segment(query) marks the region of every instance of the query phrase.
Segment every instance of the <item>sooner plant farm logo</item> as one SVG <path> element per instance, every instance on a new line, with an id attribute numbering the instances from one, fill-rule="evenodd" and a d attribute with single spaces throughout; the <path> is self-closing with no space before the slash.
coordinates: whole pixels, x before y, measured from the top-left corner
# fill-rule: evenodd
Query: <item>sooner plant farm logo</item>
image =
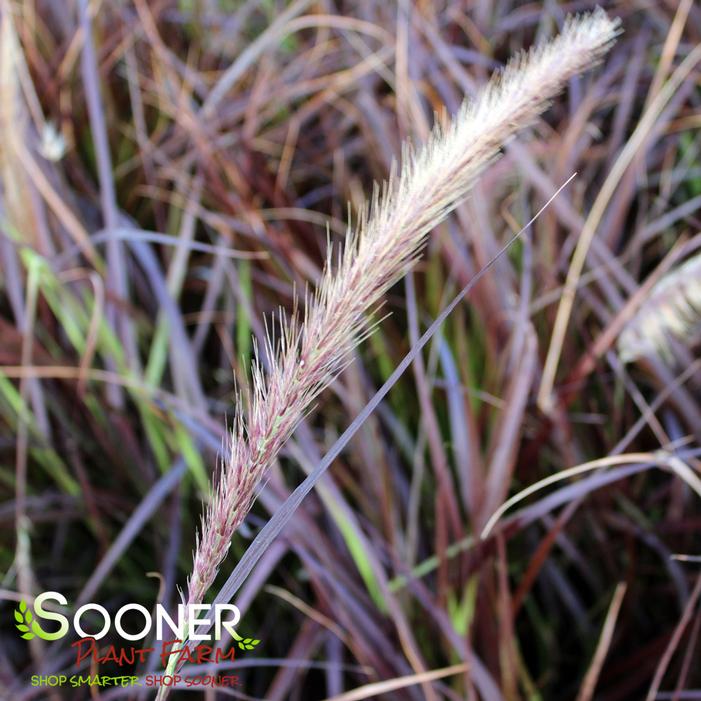
<path id="1" fill-rule="evenodd" d="M 114 628 L 123 639 L 130 641 L 140 640 L 150 635 L 155 621 L 157 639 L 163 640 L 167 629 L 180 641 L 186 638 L 191 641 L 220 640 L 225 630 L 236 642 L 241 650 L 252 650 L 260 643 L 259 639 L 240 636 L 234 628 L 240 619 L 240 610 L 233 604 L 204 604 L 178 605 L 175 619 L 171 617 L 161 604 L 157 604 L 154 617 L 146 607 L 136 603 L 125 604 L 116 613 L 114 621 L 106 608 L 97 603 L 87 603 L 78 608 L 72 618 L 73 629 L 82 638 L 102 639 Z M 25 600 L 21 600 L 14 611 L 15 625 L 22 637 L 29 640 L 37 636 L 47 641 L 58 640 L 69 632 L 69 620 L 65 615 L 46 609 L 45 604 L 49 601 L 66 607 L 68 603 L 66 597 L 58 592 L 49 591 L 41 594 L 35 598 L 33 607 L 28 606 Z M 144 620 L 141 628 L 134 631 L 127 630 L 123 622 L 124 616 L 135 613 Z M 83 627 L 86 614 L 92 618 L 102 619 L 101 629 L 88 631 Z M 38 619 L 57 622 L 59 630 L 48 632 L 39 624 Z M 201 627 L 214 628 L 214 633 L 198 632 Z"/>
<path id="2" fill-rule="evenodd" d="M 67 598 L 58 592 L 48 591 L 37 596 L 31 607 L 22 599 L 14 610 L 14 624 L 22 638 L 29 640 L 37 637 L 47 641 L 59 640 L 73 631 L 78 639 L 70 645 L 76 650 L 75 665 L 77 670 L 87 663 L 132 666 L 145 662 L 150 654 L 158 655 L 162 666 L 179 670 L 186 663 L 203 664 L 233 662 L 237 648 L 242 651 L 253 651 L 261 641 L 256 638 L 241 636 L 235 628 L 241 618 L 239 608 L 231 604 L 180 604 L 172 617 L 161 604 L 157 604 L 153 613 L 138 603 L 128 603 L 117 610 L 113 617 L 105 607 L 95 603 L 82 604 L 70 617 L 56 611 L 59 606 L 68 606 Z M 33 686 L 91 685 L 110 686 L 114 685 L 167 686 L 178 684 L 189 686 L 231 686 L 237 684 L 236 677 L 215 676 L 149 675 L 143 678 L 122 675 L 118 677 L 91 674 L 87 676 L 71 675 L 33 676 Z M 160 648 L 97 644 L 113 631 L 123 640 L 131 642 L 143 640 L 155 632 L 155 640 L 161 643 Z M 236 644 L 231 649 L 214 644 L 224 638 L 226 632 Z"/>

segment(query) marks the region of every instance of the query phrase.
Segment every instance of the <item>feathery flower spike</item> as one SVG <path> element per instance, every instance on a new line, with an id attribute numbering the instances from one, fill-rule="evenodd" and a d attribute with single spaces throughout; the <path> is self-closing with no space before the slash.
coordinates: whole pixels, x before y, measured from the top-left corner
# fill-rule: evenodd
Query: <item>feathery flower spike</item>
<path id="1" fill-rule="evenodd" d="M 404 148 L 402 167 L 381 188 L 375 187 L 370 207 L 361 214 L 356 230 L 348 232 L 346 245 L 335 269 L 331 265 L 331 254 L 315 295 L 309 299 L 302 320 L 280 321 L 280 351 L 275 355 L 270 341 L 267 348 L 272 367 L 265 374 L 259 361 L 253 364 L 248 416 L 243 418 L 243 401 L 238 401 L 232 434 L 216 489 L 204 515 L 188 589 L 188 604 L 201 603 L 229 549 L 231 538 L 252 505 L 256 489 L 315 397 L 340 372 L 365 325 L 366 315 L 378 305 L 384 292 L 416 262 L 427 235 L 465 196 L 482 170 L 497 157 L 500 147 L 520 129 L 531 124 L 570 78 L 597 63 L 618 34 L 618 24 L 599 9 L 590 14 L 567 19 L 561 34 L 552 41 L 517 57 L 486 85 L 474 101 L 466 101 L 446 128 L 437 127 L 421 149 Z"/>
<path id="2" fill-rule="evenodd" d="M 621 359 L 626 363 L 647 355 L 658 355 L 666 360 L 672 359 L 668 340 L 675 338 L 683 341 L 698 330 L 701 319 L 701 254 L 697 254 L 661 278 L 652 288 L 648 297 L 635 315 L 624 328 L 618 339 L 618 349 Z"/>

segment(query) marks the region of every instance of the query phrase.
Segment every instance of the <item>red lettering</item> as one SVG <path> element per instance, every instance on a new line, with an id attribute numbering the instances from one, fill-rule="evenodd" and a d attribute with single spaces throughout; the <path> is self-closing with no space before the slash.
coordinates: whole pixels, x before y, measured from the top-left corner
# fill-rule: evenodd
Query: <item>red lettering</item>
<path id="1" fill-rule="evenodd" d="M 77 647 L 76 663 L 76 667 L 79 666 L 81 662 L 92 656 L 96 661 L 97 655 L 97 647 L 95 639 L 91 638 L 83 638 L 71 644 L 71 647 Z M 83 648 L 87 648 L 84 651 Z"/>

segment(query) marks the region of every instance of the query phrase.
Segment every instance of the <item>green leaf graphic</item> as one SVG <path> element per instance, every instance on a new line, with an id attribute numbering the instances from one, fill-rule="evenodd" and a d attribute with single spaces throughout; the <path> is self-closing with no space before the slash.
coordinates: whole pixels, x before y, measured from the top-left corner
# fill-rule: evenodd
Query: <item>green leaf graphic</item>
<path id="1" fill-rule="evenodd" d="M 34 616 L 24 600 L 21 600 L 17 609 L 14 610 L 15 625 L 18 630 L 22 633 L 21 637 L 24 639 L 30 640 L 35 637 L 35 633 L 31 631 L 30 627 L 33 617 Z"/>
<path id="2" fill-rule="evenodd" d="M 242 650 L 252 650 L 260 643 L 260 639 L 255 639 L 248 637 L 244 638 L 237 633 L 236 631 L 232 631 L 232 636 L 234 640 L 238 642 L 238 647 Z"/>

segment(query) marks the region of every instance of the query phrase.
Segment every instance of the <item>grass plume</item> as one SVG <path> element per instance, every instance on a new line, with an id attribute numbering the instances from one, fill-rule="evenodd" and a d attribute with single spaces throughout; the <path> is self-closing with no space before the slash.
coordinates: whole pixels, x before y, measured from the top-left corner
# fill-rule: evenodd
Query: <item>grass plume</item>
<path id="1" fill-rule="evenodd" d="M 648 298 L 620 334 L 618 341 L 618 350 L 622 360 L 629 362 L 647 355 L 658 355 L 667 359 L 672 355 L 669 346 L 670 337 L 684 341 L 698 328 L 701 312 L 701 255 L 695 255 L 660 279 L 651 290 Z"/>
<path id="2" fill-rule="evenodd" d="M 568 19 L 561 34 L 555 40 L 517 57 L 485 87 L 474 101 L 466 101 L 447 127 L 437 126 L 426 144 L 418 150 L 405 149 L 402 167 L 380 188 L 376 188 L 369 208 L 360 215 L 358 226 L 348 233 L 345 249 L 334 267 L 330 255 L 316 294 L 307 299 L 303 320 L 294 315 L 289 321 L 280 316 L 280 348 L 275 354 L 272 341 L 268 341 L 267 355 L 272 365 L 266 373 L 256 361 L 244 420 L 244 401 L 237 402 L 235 423 L 218 483 L 204 517 L 189 581 L 188 603 L 201 603 L 229 549 L 231 538 L 251 507 L 257 487 L 314 398 L 337 375 L 364 329 L 367 313 L 377 306 L 386 290 L 401 277 L 417 259 L 429 231 L 463 199 L 483 169 L 497 156 L 501 146 L 517 131 L 532 123 L 570 78 L 595 64 L 614 41 L 619 26 L 600 9 L 588 15 Z"/>

